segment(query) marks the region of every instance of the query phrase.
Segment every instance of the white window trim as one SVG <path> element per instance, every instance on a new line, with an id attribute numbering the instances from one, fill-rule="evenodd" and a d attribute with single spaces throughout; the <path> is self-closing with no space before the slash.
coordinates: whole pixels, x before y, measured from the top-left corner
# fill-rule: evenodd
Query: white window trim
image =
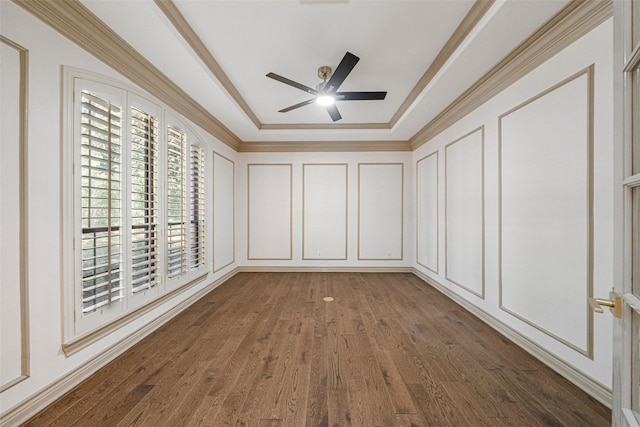
<path id="1" fill-rule="evenodd" d="M 62 146 L 61 243 L 61 260 L 63 279 L 63 349 L 66 355 L 70 355 L 101 339 L 128 322 L 145 314 L 207 278 L 211 272 L 212 260 L 210 235 L 208 231 L 211 223 L 210 189 L 208 184 L 211 173 L 211 150 L 206 144 L 179 115 L 138 88 L 104 76 L 71 67 L 63 67 L 62 115 Z M 159 205 L 158 223 L 160 229 L 158 257 L 160 261 L 161 281 L 155 288 L 132 295 L 128 268 L 130 243 L 128 231 L 123 238 L 123 256 L 125 288 L 126 297 L 122 301 L 96 314 L 82 317 L 81 302 L 81 283 L 77 279 L 77 270 L 80 264 L 81 253 L 78 235 L 80 225 L 79 186 L 80 167 L 77 147 L 79 131 L 76 125 L 79 119 L 78 96 L 74 95 L 81 85 L 97 89 L 108 94 L 119 93 L 122 100 L 123 124 L 122 141 L 123 145 L 122 168 L 124 194 L 122 207 L 126 218 L 130 218 L 130 177 L 131 169 L 128 150 L 130 135 L 130 117 L 132 105 L 148 109 L 150 113 L 157 112 L 159 121 L 159 149 L 158 164 L 160 168 L 158 191 Z M 205 197 L 203 205 L 205 224 L 205 261 L 197 268 L 187 272 L 169 283 L 166 279 L 166 264 L 164 260 L 166 247 L 166 178 L 166 156 L 165 152 L 167 127 L 173 123 L 184 131 L 191 140 L 205 151 Z M 187 198 L 190 192 L 190 178 L 187 170 Z"/>

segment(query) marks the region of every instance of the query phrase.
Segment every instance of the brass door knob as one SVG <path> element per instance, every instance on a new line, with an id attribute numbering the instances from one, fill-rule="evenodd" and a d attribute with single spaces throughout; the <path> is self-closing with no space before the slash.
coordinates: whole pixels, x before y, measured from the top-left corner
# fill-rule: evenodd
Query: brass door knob
<path id="1" fill-rule="evenodd" d="M 621 318 L 622 314 L 622 297 L 613 291 L 611 291 L 609 297 L 611 299 L 606 299 L 589 297 L 588 300 L 589 305 L 592 310 L 597 313 L 604 313 L 603 307 L 609 307 L 613 315 L 617 318 Z"/>

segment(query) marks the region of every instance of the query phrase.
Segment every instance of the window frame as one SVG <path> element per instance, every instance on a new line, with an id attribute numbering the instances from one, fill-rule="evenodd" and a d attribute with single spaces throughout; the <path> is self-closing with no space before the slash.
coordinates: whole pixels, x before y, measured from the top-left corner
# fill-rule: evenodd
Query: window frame
<path id="1" fill-rule="evenodd" d="M 189 253 L 191 246 L 189 228 L 189 209 L 185 213 L 187 264 L 187 272 L 171 280 L 167 280 L 165 253 L 167 240 L 166 209 L 167 168 L 166 164 L 167 130 L 170 125 L 178 126 L 187 135 L 186 154 L 188 163 L 192 144 L 198 146 L 202 151 L 204 159 L 204 199 L 202 204 L 204 227 L 208 230 L 211 214 L 209 203 L 211 188 L 206 184 L 211 173 L 211 151 L 206 144 L 179 115 L 141 90 L 113 79 L 70 67 L 63 67 L 62 144 L 62 177 L 61 181 L 62 239 L 61 262 L 63 273 L 63 350 L 68 356 L 102 338 L 133 319 L 139 317 L 205 279 L 211 272 L 212 258 L 210 236 L 204 233 L 204 261 L 195 268 L 191 268 Z M 121 219 L 121 279 L 124 283 L 124 297 L 118 301 L 100 308 L 95 312 L 82 315 L 82 292 L 81 269 L 82 265 L 81 192 L 81 137 L 80 133 L 81 113 L 81 90 L 86 90 L 119 105 L 122 111 L 121 150 Z M 158 118 L 157 159 L 157 238 L 156 251 L 157 285 L 137 292 L 133 292 L 132 281 L 133 266 L 132 261 L 132 170 L 132 106 Z M 185 185 L 186 203 L 188 209 L 191 195 L 191 179 L 187 168 Z"/>
<path id="2" fill-rule="evenodd" d="M 71 169 L 73 188 L 72 192 L 65 195 L 72 194 L 73 207 L 71 218 L 73 218 L 73 232 L 72 245 L 74 249 L 72 259 L 74 260 L 72 281 L 74 285 L 74 335 L 80 334 L 118 316 L 124 310 L 123 303 L 124 298 L 119 299 L 113 303 L 102 307 L 92 313 L 96 315 L 83 316 L 82 289 L 82 215 L 81 184 L 82 176 L 81 141 L 82 137 L 80 127 L 82 120 L 81 115 L 81 91 L 90 90 L 93 94 L 114 104 L 118 104 L 122 113 L 125 102 L 125 93 L 121 90 L 115 90 L 101 83 L 85 80 L 75 79 L 74 84 L 73 111 L 73 135 L 70 149 L 73 161 Z M 120 142 L 122 148 L 122 131 L 125 127 L 125 115 L 122 119 Z M 125 260 L 121 258 L 120 263 L 122 271 Z M 124 174 L 121 169 L 121 186 Z M 125 161 L 121 152 L 121 164 Z M 125 251 L 121 247 L 120 254 Z M 122 194 L 119 201 L 122 203 Z"/>

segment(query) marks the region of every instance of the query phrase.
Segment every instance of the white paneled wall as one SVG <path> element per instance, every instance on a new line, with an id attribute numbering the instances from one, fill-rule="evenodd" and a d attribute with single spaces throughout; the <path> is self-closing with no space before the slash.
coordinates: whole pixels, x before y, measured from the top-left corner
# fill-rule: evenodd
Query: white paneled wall
<path id="1" fill-rule="evenodd" d="M 26 234 L 23 230 L 25 226 L 24 197 L 21 193 L 25 182 L 25 164 L 21 151 L 25 149 L 22 128 L 23 124 L 21 111 L 23 92 L 21 88 L 26 84 L 25 59 L 18 46 L 0 41 L 0 58 L 2 58 L 2 73 L 0 73 L 0 85 L 2 92 L 0 111 L 0 170 L 0 334 L 2 341 L 0 348 L 0 390 L 24 378 L 28 371 L 27 356 L 28 342 L 26 316 L 27 307 L 25 271 L 23 267 L 25 260 L 24 246 Z"/>
<path id="2" fill-rule="evenodd" d="M 416 239 L 416 262 L 422 266 L 437 274 L 439 266 L 438 261 L 439 223 L 439 216 L 438 212 L 439 202 L 438 151 L 416 161 L 416 235 L 424 237 L 420 239 Z"/>
<path id="3" fill-rule="evenodd" d="M 213 162 L 213 204 L 215 208 L 213 216 L 213 270 L 217 271 L 231 264 L 235 261 L 235 230 L 236 226 L 235 219 L 235 162 L 218 153 L 214 153 Z"/>
<path id="4" fill-rule="evenodd" d="M 292 212 L 292 164 L 249 164 L 248 169 L 248 207 L 249 211 L 247 253 L 247 259 L 278 260 L 288 260 L 292 258 L 291 222 Z"/>
<path id="5" fill-rule="evenodd" d="M 348 176 L 348 164 L 303 164 L 303 259 L 347 260 L 347 228 Z"/>
<path id="6" fill-rule="evenodd" d="M 358 259 L 365 260 L 403 259 L 402 221 L 403 213 L 403 164 L 359 164 L 358 189 L 359 212 L 358 223 Z"/>
<path id="7" fill-rule="evenodd" d="M 611 383 L 611 315 L 595 316 L 588 309 L 587 296 L 607 296 L 612 282 L 612 120 L 612 71 L 611 62 L 612 24 L 609 20 L 413 152 L 416 168 L 416 269 L 428 280 L 476 309 L 479 314 L 510 330 L 525 346 L 604 400 Z M 441 217 L 439 239 L 433 234 L 435 216 Z M 438 261 L 431 258 L 436 252 Z M 434 269 L 439 264 L 446 268 Z"/>
<path id="8" fill-rule="evenodd" d="M 247 153 L 243 155 L 238 166 L 237 176 L 238 182 L 236 224 L 242 224 L 238 229 L 238 242 L 248 241 L 247 250 L 237 252 L 242 265 L 276 270 L 280 268 L 334 268 L 357 267 L 380 269 L 410 266 L 414 251 L 411 242 L 412 222 L 407 215 L 412 209 L 411 152 L 388 153 L 366 152 L 338 153 Z"/>
<path id="9" fill-rule="evenodd" d="M 446 279 L 484 299 L 484 160 L 484 128 L 481 127 L 445 146 L 445 178 L 444 182 L 445 204 L 445 259 Z"/>
<path id="10" fill-rule="evenodd" d="M 581 352 L 590 355 L 588 325 L 589 317 L 584 304 L 592 290 L 592 187 L 591 182 L 593 171 L 591 162 L 592 140 L 590 132 L 590 112 L 591 72 L 584 71 L 539 96 L 530 100 L 501 116 L 499 124 L 500 140 L 500 274 L 500 298 L 502 308 L 556 337 Z"/>

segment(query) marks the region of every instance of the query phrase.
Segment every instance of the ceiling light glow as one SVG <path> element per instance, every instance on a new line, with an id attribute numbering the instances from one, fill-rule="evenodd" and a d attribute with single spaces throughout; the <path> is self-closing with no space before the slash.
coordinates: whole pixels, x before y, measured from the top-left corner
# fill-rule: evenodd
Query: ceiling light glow
<path id="1" fill-rule="evenodd" d="M 316 98 L 316 103 L 319 105 L 324 106 L 328 106 L 334 104 L 335 100 L 333 96 L 327 95 L 318 95 Z"/>

